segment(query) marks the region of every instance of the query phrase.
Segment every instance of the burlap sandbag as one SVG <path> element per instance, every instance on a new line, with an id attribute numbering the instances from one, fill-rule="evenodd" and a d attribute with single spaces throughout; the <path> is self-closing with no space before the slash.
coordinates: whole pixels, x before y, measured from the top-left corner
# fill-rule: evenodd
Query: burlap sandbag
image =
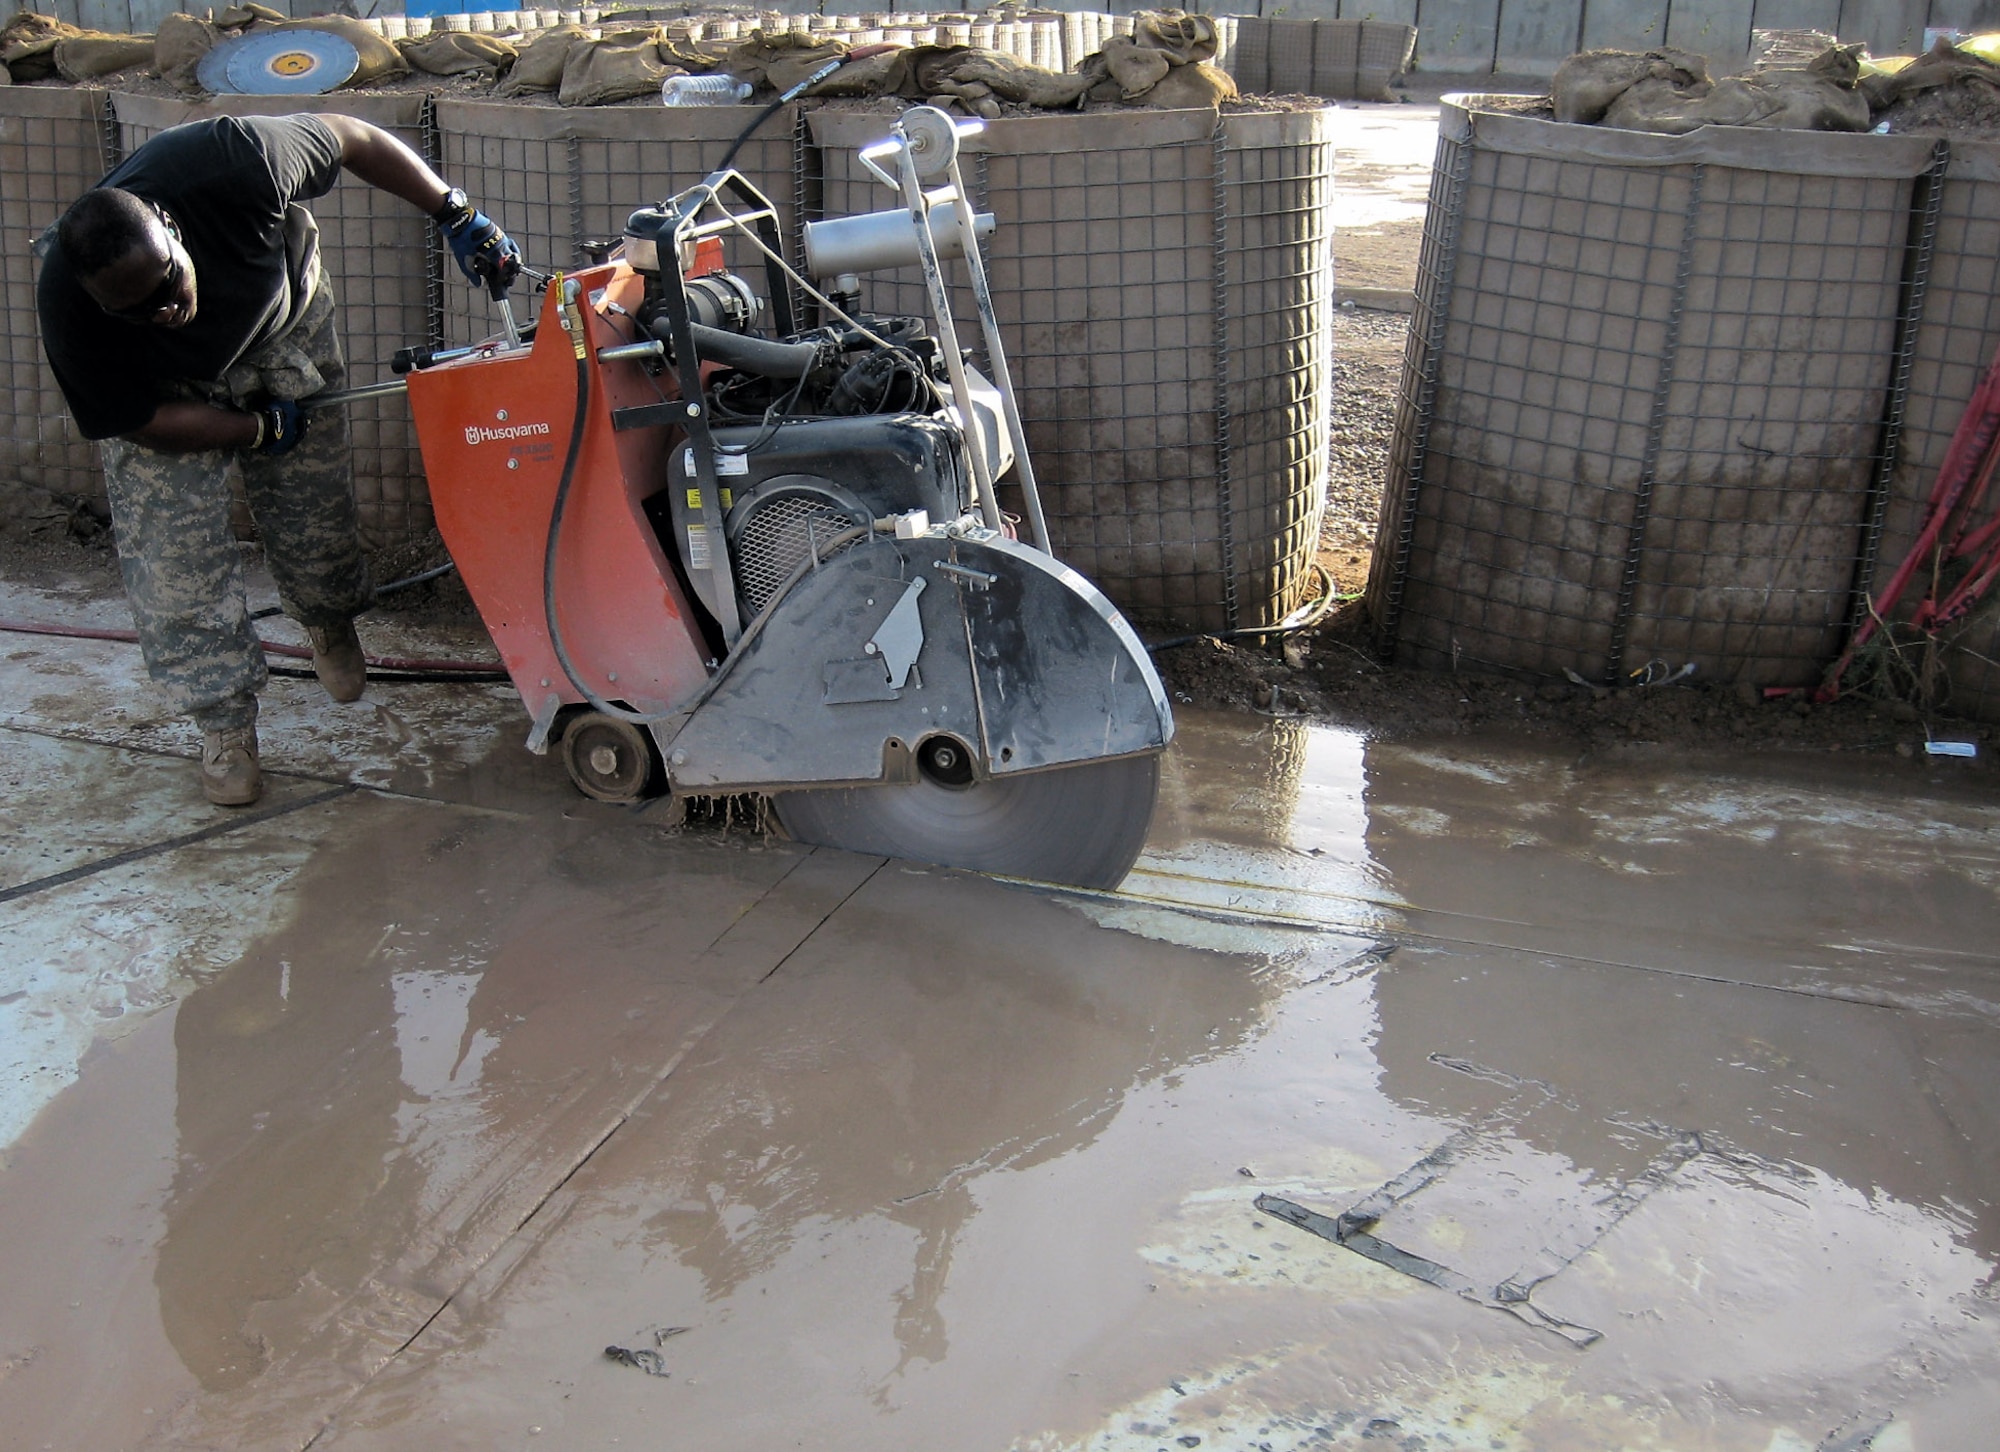
<path id="1" fill-rule="evenodd" d="M 1086 59 L 1079 69 L 1091 82 L 1090 100 L 1103 103 L 1137 100 L 1164 79 L 1172 67 L 1171 59 L 1164 51 L 1139 45 L 1132 37 L 1113 35 L 1100 52 Z"/>
<path id="2" fill-rule="evenodd" d="M 1852 83 L 1844 84 L 1823 71 L 1771 70 L 1749 76 L 1723 79 L 1702 97 L 1680 95 L 1658 79 L 1643 81 L 1627 89 L 1607 110 L 1602 125 L 1667 134 L 1684 134 L 1706 124 L 1757 128 L 1863 132 L 1872 124 L 1868 102 Z"/>
<path id="3" fill-rule="evenodd" d="M 278 25 L 286 22 L 289 18 L 281 12 L 261 4 L 250 3 L 242 5 L 228 7 L 214 17 L 214 22 L 220 31 L 233 32 L 245 31 L 260 23 L 268 25 Z"/>
<path id="4" fill-rule="evenodd" d="M 152 64 L 154 49 L 154 37 L 88 33 L 58 40 L 52 50 L 56 73 L 66 82 L 76 84 L 137 66 Z"/>
<path id="5" fill-rule="evenodd" d="M 759 89 L 783 93 L 803 82 L 831 61 L 844 59 L 851 49 L 846 43 L 820 35 L 789 31 L 767 32 L 758 29 L 725 50 L 717 67 Z M 810 95 L 838 95 L 880 94 L 874 91 L 860 91 L 841 84 L 846 66 L 827 82 L 813 88 Z"/>
<path id="6" fill-rule="evenodd" d="M 403 40 L 396 46 L 409 67 L 427 74 L 445 76 L 481 73 L 494 77 L 516 64 L 519 53 L 514 45 L 489 33 L 442 31 L 425 37 Z"/>
<path id="7" fill-rule="evenodd" d="M 1132 39 L 1141 47 L 1166 52 L 1179 65 L 1213 61 L 1219 49 L 1219 35 L 1213 19 L 1206 15 L 1146 13 L 1135 17 Z"/>
<path id="8" fill-rule="evenodd" d="M 10 61 L 16 48 L 44 41 L 49 42 L 84 33 L 80 28 L 53 17 L 29 11 L 19 11 L 0 26 L 0 58 Z"/>
<path id="9" fill-rule="evenodd" d="M 495 92 L 502 97 L 555 91 L 559 88 L 569 51 L 579 42 L 589 42 L 588 31 L 579 24 L 564 24 L 540 33 L 522 49 Z"/>
<path id="10" fill-rule="evenodd" d="M 13 82 L 26 83 L 49 79 L 56 75 L 54 51 L 58 42 L 54 38 L 20 43 L 10 48 L 2 58 Z"/>
<path id="11" fill-rule="evenodd" d="M 1097 103 L 1135 104 L 1164 109 L 1213 107 L 1240 94 L 1232 77 L 1210 63 L 1221 46 L 1217 26 L 1209 16 L 1175 13 L 1149 13 L 1136 16 L 1131 37 L 1112 36 L 1098 55 L 1089 58 L 1078 68 L 1089 79 L 1088 98 Z"/>
<path id="12" fill-rule="evenodd" d="M 562 106 L 581 106 L 607 104 L 658 91 L 664 80 L 682 69 L 664 64 L 658 56 L 659 29 L 655 27 L 618 33 L 573 45 L 567 54 L 557 95 Z"/>
<path id="13" fill-rule="evenodd" d="M 1557 121 L 1594 125 L 1603 120 L 1612 103 L 1641 80 L 1658 83 L 1649 87 L 1649 94 L 1657 97 L 1673 95 L 1694 98 L 1705 96 L 1710 88 L 1706 59 L 1698 54 L 1665 47 L 1647 52 L 1600 50 L 1572 54 L 1559 64 L 1551 84 L 1551 99 Z"/>
<path id="14" fill-rule="evenodd" d="M 707 73 L 724 68 L 721 63 L 731 47 L 729 42 L 695 42 L 680 28 L 662 27 L 656 47 L 659 59 L 667 66 L 692 73 Z"/>
<path id="15" fill-rule="evenodd" d="M 1893 73 L 1866 76 L 1859 85 L 1878 112 L 1928 92 L 1971 89 L 1989 98 L 2000 88 L 2000 68 L 1977 55 L 1955 49 L 1948 40 L 1939 40 L 1933 49 Z"/>
<path id="16" fill-rule="evenodd" d="M 1174 66 L 1163 79 L 1139 98 L 1140 105 L 1157 109 L 1177 109 L 1218 108 L 1223 101 L 1236 99 L 1240 93 L 1235 81 L 1226 71 L 1205 62 Z"/>
<path id="17" fill-rule="evenodd" d="M 23 83 L 47 79 L 56 74 L 54 51 L 58 41 L 85 33 L 78 28 L 57 19 L 24 10 L 16 14 L 0 28 L 0 60 L 9 70 L 11 80 Z"/>
<path id="18" fill-rule="evenodd" d="M 279 30 L 315 30 L 338 36 L 355 46 L 360 62 L 353 77 L 344 83 L 344 87 L 365 87 L 381 81 L 409 75 L 410 67 L 395 44 L 359 20 L 348 16 L 329 15 L 306 20 L 289 22 L 271 28 Z M 261 6 L 250 6 L 250 10 L 262 10 Z"/>
<path id="19" fill-rule="evenodd" d="M 909 62 L 911 95 L 961 95 L 975 100 L 990 95 L 1002 100 L 1048 108 L 1072 107 L 1092 82 L 1083 74 L 1057 74 L 1002 52 L 972 47 L 914 47 Z"/>
<path id="20" fill-rule="evenodd" d="M 154 40 L 153 66 L 157 72 L 183 94 L 198 95 L 204 92 L 197 74 L 200 61 L 219 39 L 219 30 L 212 22 L 184 13 L 176 13 L 163 18 Z"/>
<path id="21" fill-rule="evenodd" d="M 899 48 L 879 54 L 848 61 L 824 80 L 812 86 L 805 94 L 814 97 L 855 97 L 914 94 L 909 89 L 910 58 L 914 53 L 910 48 Z"/>

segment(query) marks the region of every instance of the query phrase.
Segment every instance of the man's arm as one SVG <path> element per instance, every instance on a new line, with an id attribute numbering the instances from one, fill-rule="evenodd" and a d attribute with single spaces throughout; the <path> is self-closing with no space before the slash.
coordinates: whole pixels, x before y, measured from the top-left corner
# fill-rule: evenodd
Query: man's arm
<path id="1" fill-rule="evenodd" d="M 354 176 L 422 210 L 438 224 L 468 280 L 491 288 L 495 297 L 501 297 L 521 271 L 521 250 L 493 221 L 471 205 L 462 191 L 453 190 L 410 148 L 388 132 L 352 117 L 325 113 L 319 117 L 342 145 L 341 166 Z"/>
<path id="2" fill-rule="evenodd" d="M 220 449 L 240 450 L 267 446 L 272 422 L 260 411 L 241 411 L 190 400 L 169 400 L 160 404 L 146 425 L 121 436 L 161 452 L 183 453 Z"/>
<path id="3" fill-rule="evenodd" d="M 355 177 L 402 200 L 432 217 L 444 206 L 449 188 L 418 154 L 392 134 L 366 122 L 341 114 L 322 114 L 317 118 L 334 134 L 342 149 L 342 167 Z"/>

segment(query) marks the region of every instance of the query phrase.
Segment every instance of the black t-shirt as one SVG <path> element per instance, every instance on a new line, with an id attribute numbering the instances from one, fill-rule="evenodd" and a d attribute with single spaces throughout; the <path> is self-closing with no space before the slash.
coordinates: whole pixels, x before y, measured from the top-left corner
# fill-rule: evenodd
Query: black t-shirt
<path id="1" fill-rule="evenodd" d="M 100 439 L 129 433 L 149 423 L 170 381 L 212 382 L 249 352 L 284 333 L 307 301 L 299 284 L 316 250 L 316 230 L 300 202 L 326 194 L 340 177 L 341 145 L 330 129 L 314 115 L 279 117 L 224 117 L 184 124 L 157 134 L 99 182 L 162 205 L 175 220 L 198 282 L 197 316 L 184 328 L 172 329 L 118 320 L 103 312 L 77 282 L 58 246 L 50 248 L 38 281 L 38 306 L 44 351 L 83 437 Z"/>

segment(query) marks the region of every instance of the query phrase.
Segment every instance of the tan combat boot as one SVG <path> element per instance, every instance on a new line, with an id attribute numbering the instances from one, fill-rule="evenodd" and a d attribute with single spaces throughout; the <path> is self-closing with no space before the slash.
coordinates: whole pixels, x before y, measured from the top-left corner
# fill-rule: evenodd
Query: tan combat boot
<path id="1" fill-rule="evenodd" d="M 255 803 L 261 797 L 262 781 L 255 723 L 242 726 L 204 732 L 201 771 L 203 789 L 208 801 L 216 805 L 241 806 Z"/>
<path id="2" fill-rule="evenodd" d="M 316 676 L 329 696 L 336 702 L 352 702 L 362 695 L 366 681 L 366 662 L 354 625 L 350 619 L 327 627 L 307 627 L 306 632 L 313 652 L 312 663 Z"/>

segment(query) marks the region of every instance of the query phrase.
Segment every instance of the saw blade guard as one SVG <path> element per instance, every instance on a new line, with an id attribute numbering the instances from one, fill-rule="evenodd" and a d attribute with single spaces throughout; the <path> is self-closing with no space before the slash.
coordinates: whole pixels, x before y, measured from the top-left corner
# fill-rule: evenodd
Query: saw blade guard
<path id="1" fill-rule="evenodd" d="M 675 790 L 702 794 L 931 781 L 957 789 L 1102 760 L 1160 752 L 1172 739 L 1172 718 L 1163 687 L 1144 647 L 1117 609 L 1085 578 L 1039 550 L 988 531 L 934 528 L 912 539 L 876 532 L 805 568 L 759 616 L 684 725 L 660 743 Z"/>

